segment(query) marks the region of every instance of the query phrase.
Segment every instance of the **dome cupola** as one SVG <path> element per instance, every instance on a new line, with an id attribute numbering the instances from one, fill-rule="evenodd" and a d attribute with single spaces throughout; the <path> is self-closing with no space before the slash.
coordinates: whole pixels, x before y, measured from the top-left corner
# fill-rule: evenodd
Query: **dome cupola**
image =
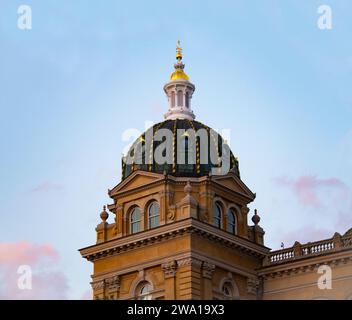
<path id="1" fill-rule="evenodd" d="M 177 61 L 174 65 L 175 70 L 172 74 L 169 82 L 165 84 L 164 89 L 167 96 L 169 105 L 169 109 L 165 116 L 165 120 L 183 119 L 194 120 L 195 116 L 191 108 L 191 102 L 192 96 L 195 90 L 195 86 L 189 81 L 189 77 L 184 71 L 185 64 L 182 61 L 182 49 L 180 45 L 180 41 L 178 41 L 176 52 L 176 59 Z"/>
<path id="2" fill-rule="evenodd" d="M 240 177 L 238 161 L 231 151 L 226 141 L 216 131 L 196 120 L 191 107 L 191 99 L 196 87 L 189 80 L 188 76 L 184 71 L 185 66 L 182 61 L 182 49 L 179 41 L 176 50 L 176 62 L 174 66 L 175 70 L 171 76 L 171 80 L 165 84 L 164 89 L 168 99 L 168 111 L 165 115 L 165 121 L 159 123 L 150 128 L 135 141 L 126 155 L 122 158 L 122 178 L 124 179 L 135 171 L 139 170 L 182 177 L 199 177 L 211 174 L 219 175 L 228 173 L 230 170 Z"/>

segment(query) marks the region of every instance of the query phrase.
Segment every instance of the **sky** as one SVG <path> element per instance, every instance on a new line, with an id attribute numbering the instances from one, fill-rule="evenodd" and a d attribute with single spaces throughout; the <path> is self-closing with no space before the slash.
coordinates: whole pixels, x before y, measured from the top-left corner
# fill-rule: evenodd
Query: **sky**
<path id="1" fill-rule="evenodd" d="M 0 0 L 0 120 L 0 298 L 24 299 L 29 298 L 85 299 L 90 297 L 90 277 L 93 265 L 81 258 L 78 249 L 95 243 L 95 230 L 103 204 L 112 203 L 106 193 L 121 180 L 121 154 L 129 141 L 123 141 L 123 135 L 129 128 L 144 132 L 146 122 L 160 123 L 168 107 L 163 88 L 173 70 L 176 41 L 181 40 L 187 72 L 196 89 L 191 103 L 198 120 L 217 130 L 231 129 L 231 147 L 240 164 L 241 178 L 257 197 L 250 210 L 258 209 L 267 246 L 277 250 L 282 242 L 288 247 L 296 241 L 306 242 L 330 237 L 336 232 L 345 233 L 352 225 L 352 62 L 351 21 L 352 4 L 350 0 L 185 1 L 110 1 Z M 26 292 L 17 289 L 18 265 L 30 265 L 33 273 L 33 289 Z M 18 29 L 18 6 L 28 4 L 32 10 L 32 30 Z M 318 29 L 318 7 L 325 4 L 332 9 L 332 29 Z"/>

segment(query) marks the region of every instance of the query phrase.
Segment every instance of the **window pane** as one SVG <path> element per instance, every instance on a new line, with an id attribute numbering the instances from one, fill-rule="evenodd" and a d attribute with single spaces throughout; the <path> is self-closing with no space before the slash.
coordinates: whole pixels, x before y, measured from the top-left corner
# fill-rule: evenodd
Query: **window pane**
<path id="1" fill-rule="evenodd" d="M 159 226 L 159 222 L 160 210 L 159 204 L 156 202 L 155 202 L 151 204 L 149 208 L 149 228 L 154 228 L 158 226 Z"/>
<path id="2" fill-rule="evenodd" d="M 150 228 L 154 228 L 158 226 L 159 226 L 159 217 L 153 217 L 151 218 L 150 219 Z"/>
<path id="3" fill-rule="evenodd" d="M 141 212 L 139 208 L 137 207 L 133 209 L 131 213 L 131 233 L 135 233 L 140 232 L 141 223 Z"/>
<path id="4" fill-rule="evenodd" d="M 150 283 L 148 282 L 142 282 L 144 283 L 139 286 L 138 285 L 137 294 L 137 299 L 142 300 L 150 300 L 152 299 L 151 290 L 152 292 L 152 287 Z"/>
<path id="5" fill-rule="evenodd" d="M 138 233 L 140 230 L 140 222 L 136 222 L 132 223 L 132 233 Z"/>
<path id="6" fill-rule="evenodd" d="M 232 295 L 232 285 L 230 283 L 226 283 L 223 285 L 223 289 L 222 290 L 224 295 L 228 297 L 232 297 L 233 293 Z"/>
<path id="7" fill-rule="evenodd" d="M 213 218 L 214 226 L 218 227 L 219 229 L 221 226 L 221 210 L 220 205 L 216 203 L 214 209 Z"/>
<path id="8" fill-rule="evenodd" d="M 131 215 L 131 220 L 132 222 L 139 221 L 141 218 L 141 213 L 139 208 L 137 207 L 138 208 L 134 208 Z"/>
<path id="9" fill-rule="evenodd" d="M 227 231 L 232 233 L 235 234 L 236 230 L 235 213 L 234 214 L 233 210 L 229 210 L 227 217 Z"/>

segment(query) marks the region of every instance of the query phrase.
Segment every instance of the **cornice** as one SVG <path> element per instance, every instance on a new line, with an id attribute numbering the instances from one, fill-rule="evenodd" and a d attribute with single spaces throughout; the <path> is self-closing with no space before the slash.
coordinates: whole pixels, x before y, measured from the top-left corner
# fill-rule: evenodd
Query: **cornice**
<path id="1" fill-rule="evenodd" d="M 132 189 L 123 191 L 111 192 L 109 194 L 110 197 L 113 198 L 117 196 L 121 197 L 122 196 L 126 196 L 144 191 L 156 186 L 163 185 L 165 182 L 165 180 L 156 180 L 149 183 L 142 185 L 136 187 Z"/>
<path id="2" fill-rule="evenodd" d="M 212 182 L 226 189 L 226 191 L 230 191 L 234 192 L 233 190 L 221 184 L 219 181 L 231 178 L 237 182 L 238 186 L 244 191 L 242 192 L 234 191 L 238 194 L 241 195 L 246 198 L 250 199 L 252 201 L 256 198 L 256 194 L 251 191 L 243 181 L 232 172 L 230 172 L 226 175 L 222 176 L 212 176 L 211 181 Z"/>
<path id="3" fill-rule="evenodd" d="M 242 202 L 247 204 L 254 201 L 254 199 L 247 195 L 238 191 L 235 191 L 229 188 L 214 181 L 213 181 L 209 184 L 215 188 L 216 189 L 221 190 L 219 191 L 223 193 L 222 197 L 228 199 L 228 198 L 233 199 L 235 198 L 239 200 L 242 200 Z"/>
<path id="4" fill-rule="evenodd" d="M 163 174 L 156 173 L 139 170 L 136 170 L 129 176 L 125 179 L 123 180 L 110 190 L 109 188 L 108 192 L 109 196 L 113 196 L 116 194 L 118 194 L 120 189 L 125 186 L 137 176 L 140 175 L 150 177 L 152 177 L 156 179 L 155 181 L 158 181 L 163 180 L 164 176 Z"/>
<path id="5" fill-rule="evenodd" d="M 83 257 L 90 261 L 94 261 L 108 256 L 112 256 L 127 251 L 161 242 L 187 234 L 195 233 L 212 241 L 217 242 L 227 247 L 239 250 L 247 254 L 263 258 L 269 253 L 269 249 L 263 246 L 253 243 L 246 239 L 237 236 L 231 235 L 208 224 L 204 223 L 192 218 L 187 218 L 187 219 L 164 225 L 154 229 L 145 231 L 137 234 L 111 240 L 101 243 L 79 250 Z"/>

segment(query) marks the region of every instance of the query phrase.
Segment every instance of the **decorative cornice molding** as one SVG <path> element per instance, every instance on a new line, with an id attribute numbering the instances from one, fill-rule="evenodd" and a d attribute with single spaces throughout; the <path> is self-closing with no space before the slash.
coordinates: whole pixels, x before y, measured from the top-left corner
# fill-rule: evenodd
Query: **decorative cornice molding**
<path id="1" fill-rule="evenodd" d="M 163 185 L 164 181 L 165 180 L 157 180 L 134 188 L 132 189 L 131 189 L 114 193 L 111 193 L 109 196 L 112 198 L 117 196 L 121 197 L 123 196 L 127 196 L 133 194 L 137 194 L 141 192 L 152 188 L 153 187 Z"/>
<path id="2" fill-rule="evenodd" d="M 234 178 L 232 174 L 229 176 L 230 175 L 222 176 L 216 176 L 211 178 L 210 182 L 210 186 L 212 186 L 214 191 L 217 193 L 221 192 L 228 196 L 229 196 L 233 199 L 237 199 L 241 200 L 245 203 L 247 204 L 254 201 L 255 197 L 255 193 L 254 195 L 247 186 L 238 178 Z M 227 178 L 232 177 L 236 182 L 242 190 L 242 192 L 237 190 L 234 190 L 220 183 L 220 180 L 227 179 L 229 179 Z"/>
<path id="3" fill-rule="evenodd" d="M 244 238 L 237 236 L 228 234 L 227 232 L 218 229 L 213 226 L 192 218 L 188 218 L 183 220 L 161 226 L 157 228 L 126 237 L 115 239 L 86 248 L 81 249 L 80 252 L 83 257 L 90 261 L 94 261 L 109 256 L 114 255 L 134 249 L 149 245 L 187 234 L 196 233 L 201 236 L 208 239 L 222 244 L 230 248 L 237 249 L 247 254 L 262 258 L 264 258 L 269 252 L 268 248 L 258 245 Z"/>

